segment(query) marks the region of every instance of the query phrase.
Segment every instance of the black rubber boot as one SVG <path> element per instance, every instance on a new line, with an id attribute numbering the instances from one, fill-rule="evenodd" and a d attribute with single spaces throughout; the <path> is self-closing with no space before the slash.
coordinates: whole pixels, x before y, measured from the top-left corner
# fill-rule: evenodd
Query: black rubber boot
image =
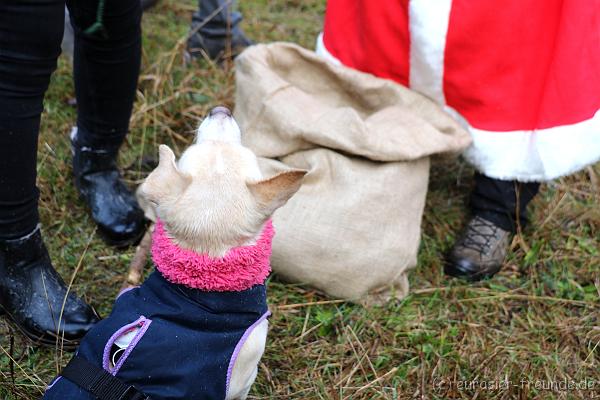
<path id="1" fill-rule="evenodd" d="M 207 54 L 210 59 L 221 62 L 226 59 L 232 59 L 239 55 L 245 48 L 254 44 L 254 42 L 247 38 L 240 28 L 236 27 L 232 31 L 230 36 L 211 36 L 197 32 L 192 35 L 188 40 L 187 45 L 188 54 L 192 57 L 197 58 L 202 57 L 203 53 Z M 191 29 L 193 32 L 195 28 L 193 24 Z"/>
<path id="2" fill-rule="evenodd" d="M 125 247 L 137 243 L 145 231 L 146 221 L 134 195 L 125 185 L 118 170 L 116 162 L 119 146 L 107 147 L 100 149 L 94 149 L 79 145 L 77 141 L 77 131 L 72 136 L 73 162 L 73 171 L 76 185 L 81 196 L 88 205 L 92 217 L 98 227 L 98 232 L 107 244 L 118 247 Z"/>
<path id="3" fill-rule="evenodd" d="M 38 226 L 31 234 L 19 239 L 0 241 L 0 312 L 5 313 L 18 329 L 37 344 L 63 347 L 71 350 L 99 319 L 94 310 L 72 292 L 67 292 L 67 287 L 52 265 Z"/>

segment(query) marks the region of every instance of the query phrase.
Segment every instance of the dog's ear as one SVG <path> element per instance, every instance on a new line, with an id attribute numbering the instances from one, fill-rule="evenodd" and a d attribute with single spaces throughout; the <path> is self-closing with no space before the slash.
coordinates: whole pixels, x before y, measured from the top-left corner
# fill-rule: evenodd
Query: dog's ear
<path id="1" fill-rule="evenodd" d="M 156 206 L 167 200 L 174 199 L 180 196 L 190 184 L 192 180 L 191 176 L 179 170 L 175 161 L 175 156 L 172 150 L 164 144 L 159 146 L 159 164 L 146 179 L 139 189 L 141 195 Z"/>
<path id="2" fill-rule="evenodd" d="M 252 183 L 248 183 L 247 186 L 259 205 L 262 211 L 266 216 L 270 216 L 276 209 L 282 206 L 299 190 L 303 178 L 308 171 L 302 170 L 291 170 L 283 172 L 268 179 Z"/>

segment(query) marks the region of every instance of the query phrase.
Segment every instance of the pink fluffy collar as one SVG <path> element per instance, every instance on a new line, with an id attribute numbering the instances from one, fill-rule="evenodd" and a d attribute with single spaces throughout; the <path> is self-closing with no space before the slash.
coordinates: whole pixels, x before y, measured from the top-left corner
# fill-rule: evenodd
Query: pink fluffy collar
<path id="1" fill-rule="evenodd" d="M 162 222 L 157 220 L 154 231 L 151 251 L 153 260 L 161 274 L 170 282 L 205 291 L 242 291 L 264 282 L 271 270 L 270 265 L 271 245 L 274 232 L 271 220 L 267 221 L 260 237 L 255 245 L 232 248 L 223 258 L 212 258 L 204 254 L 181 248 L 174 243 L 165 230 Z"/>

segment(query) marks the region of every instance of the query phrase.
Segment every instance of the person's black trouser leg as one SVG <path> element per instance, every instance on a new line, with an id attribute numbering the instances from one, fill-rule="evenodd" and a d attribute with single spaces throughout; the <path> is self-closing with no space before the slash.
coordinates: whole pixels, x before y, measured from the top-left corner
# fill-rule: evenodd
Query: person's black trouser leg
<path id="1" fill-rule="evenodd" d="M 0 5 L 0 311 L 26 335 L 37 343 L 53 346 L 57 344 L 57 336 L 65 337 L 65 346 L 72 347 L 99 319 L 91 307 L 69 290 L 51 262 L 38 227 L 36 172 L 37 141 L 44 96 L 59 54 L 64 22 L 64 0 L 1 0 Z"/>
<path id="2" fill-rule="evenodd" d="M 78 110 L 78 145 L 94 148 L 113 147 L 121 144 L 127 132 L 136 91 L 141 59 L 141 18 L 142 12 L 139 0 L 107 0 L 102 17 L 104 29 L 94 34 L 83 33 L 97 20 L 98 0 L 66 0 L 75 34 L 73 67 Z"/>
<path id="3" fill-rule="evenodd" d="M 242 19 L 242 15 L 238 12 L 232 11 L 233 7 L 233 0 L 198 0 L 198 10 L 192 15 L 192 27 L 207 20 L 206 24 L 199 28 L 198 33 L 204 37 L 225 37 L 236 28 Z"/>
<path id="4" fill-rule="evenodd" d="M 21 237 L 32 231 L 38 223 L 36 176 L 37 140 L 44 95 L 59 54 L 64 22 L 64 0 L 1 0 L 0 5 L 0 239 Z M 106 0 L 103 16 L 106 38 L 99 33 L 91 36 L 84 35 L 83 30 L 95 23 L 97 16 L 98 0 L 68 0 L 69 7 L 76 31 L 74 67 L 78 108 L 79 143 L 86 146 L 119 146 L 127 131 L 139 72 L 141 38 L 140 25 L 141 11 L 139 0 Z"/>
<path id="5" fill-rule="evenodd" d="M 33 231 L 38 223 L 36 176 L 37 139 L 43 105 L 44 94 L 48 86 L 51 74 L 56 67 L 56 60 L 60 53 L 60 44 L 63 30 L 64 10 L 64 0 L 1 0 L 0 5 L 0 239 L 9 239 L 23 236 Z"/>
<path id="6" fill-rule="evenodd" d="M 475 187 L 471 195 L 470 206 L 473 214 L 481 217 L 491 222 L 505 230 L 515 232 L 517 225 L 517 221 L 522 228 L 527 224 L 527 214 L 526 210 L 527 206 L 537 193 L 540 185 L 539 182 L 528 182 L 508 181 L 491 178 L 479 173 L 475 173 Z"/>

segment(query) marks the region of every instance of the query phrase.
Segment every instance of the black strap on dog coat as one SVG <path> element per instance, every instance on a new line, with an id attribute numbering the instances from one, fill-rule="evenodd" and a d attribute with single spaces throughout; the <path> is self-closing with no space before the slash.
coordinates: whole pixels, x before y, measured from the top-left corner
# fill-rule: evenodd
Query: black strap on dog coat
<path id="1" fill-rule="evenodd" d="M 76 384 L 92 394 L 99 400 L 151 400 L 151 398 L 140 391 L 133 386 L 126 384 L 103 369 L 94 365 L 81 356 L 74 356 L 60 374 L 65 378 Z"/>

